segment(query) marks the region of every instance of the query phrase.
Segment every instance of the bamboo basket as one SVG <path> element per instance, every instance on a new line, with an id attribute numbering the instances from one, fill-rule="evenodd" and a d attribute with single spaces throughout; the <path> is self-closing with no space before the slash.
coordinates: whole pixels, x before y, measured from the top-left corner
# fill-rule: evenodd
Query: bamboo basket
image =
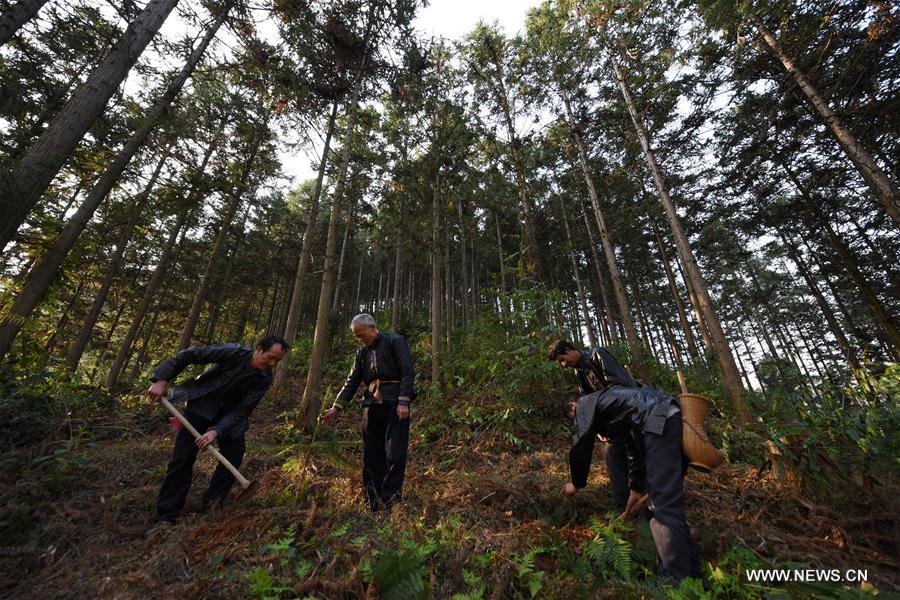
<path id="1" fill-rule="evenodd" d="M 681 408 L 683 428 L 682 448 L 690 466 L 703 472 L 709 472 L 723 462 L 725 456 L 710 443 L 703 425 L 705 417 L 711 406 L 710 401 L 703 396 L 689 393 L 681 393 L 679 397 Z"/>

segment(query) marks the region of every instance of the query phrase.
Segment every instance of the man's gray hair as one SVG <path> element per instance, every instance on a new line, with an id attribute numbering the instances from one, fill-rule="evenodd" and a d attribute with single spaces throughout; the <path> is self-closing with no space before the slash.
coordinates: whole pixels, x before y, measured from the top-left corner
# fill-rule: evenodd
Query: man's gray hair
<path id="1" fill-rule="evenodd" d="M 350 327 L 352 329 L 358 325 L 367 326 L 377 326 L 376 320 L 370 314 L 362 313 L 357 315 L 351 320 Z"/>

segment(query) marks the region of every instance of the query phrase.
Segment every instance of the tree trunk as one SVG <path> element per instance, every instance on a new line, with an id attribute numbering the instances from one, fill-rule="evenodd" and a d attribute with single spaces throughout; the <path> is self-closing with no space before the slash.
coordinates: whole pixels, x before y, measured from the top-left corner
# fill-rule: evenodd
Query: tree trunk
<path id="1" fill-rule="evenodd" d="M 340 166 L 333 196 L 333 201 L 327 231 L 325 254 L 313 344 L 306 384 L 301 405 L 301 413 L 306 430 L 312 431 L 315 427 L 321 406 L 320 389 L 324 362 L 330 341 L 331 301 L 334 293 L 337 234 L 337 228 L 340 216 L 341 203 L 348 171 L 358 113 L 358 103 L 363 83 L 362 71 L 360 71 L 353 92 L 349 108 L 349 115 Z"/>
<path id="2" fill-rule="evenodd" d="M 603 305 L 605 318 L 599 320 L 603 325 L 606 338 L 611 344 L 619 339 L 617 328 L 617 323 L 614 311 L 614 305 L 609 295 L 609 288 L 606 284 L 606 280 L 603 274 L 602 269 L 601 262 L 596 249 L 596 245 L 587 211 L 582 209 L 582 214 L 586 230 L 588 235 L 588 239 L 598 285 L 600 291 L 599 295 Z"/>
<path id="3" fill-rule="evenodd" d="M 440 368 L 441 364 L 441 316 L 440 312 L 441 298 L 441 278 L 440 243 L 441 223 L 440 184 L 439 172 L 436 167 L 433 184 L 432 230 L 431 243 L 431 257 L 432 261 L 431 282 L 431 382 L 443 388 Z"/>
<path id="4" fill-rule="evenodd" d="M 352 208 L 349 213 L 343 237 L 337 272 L 336 284 L 332 307 L 332 311 L 336 312 L 338 309 L 344 267 L 349 234 L 354 216 Z"/>
<path id="5" fill-rule="evenodd" d="M 5 44 L 12 39 L 12 38 L 23 25 L 36 16 L 41 7 L 46 4 L 47 0 L 19 0 L 16 4 L 0 15 L 0 46 Z"/>
<path id="6" fill-rule="evenodd" d="M 498 94 L 510 142 L 510 151 L 516 178 L 519 203 L 522 212 L 526 267 L 530 275 L 538 282 L 544 282 L 545 272 L 538 248 L 536 219 L 534 207 L 528 197 L 524 166 L 520 152 L 521 141 L 517 136 L 504 83 L 501 75 L 497 80 L 500 87 Z M 474 288 L 474 278 L 472 278 Z"/>
<path id="7" fill-rule="evenodd" d="M 212 25 L 179 74 L 147 114 L 141 125 L 128 141 L 91 190 L 67 226 L 56 239 L 52 248 L 32 272 L 27 283 L 8 314 L 0 322 L 0 361 L 11 348 L 12 343 L 25 321 L 45 295 L 60 266 L 89 220 L 117 181 L 131 159 L 147 138 L 152 130 L 176 97 L 202 56 L 203 52 L 224 18 L 230 4 L 226 4 L 217 21 Z M 152 0 L 145 10 L 145 15 L 152 6 L 160 4 L 161 0 Z M 0 249 L 8 242 L 0 230 Z M 46 132 L 34 147 L 43 147 L 41 142 L 46 136 Z M 20 221 L 13 226 L 11 236 L 19 225 Z M 25 211 L 36 201 L 36 196 L 29 204 Z M 58 167 L 48 176 L 52 179 Z M 27 155 L 22 164 L 29 160 Z M 23 212 L 20 219 L 26 218 Z M 6 219 L 0 219 L 5 225 Z"/>
<path id="8" fill-rule="evenodd" d="M 81 293 L 89 277 L 82 275 L 77 287 L 71 296 L 66 306 L 63 310 L 60 318 L 53 332 L 48 338 L 45 344 L 45 353 L 50 356 L 55 348 L 55 342 L 62 330 L 66 325 L 75 306 L 81 298 Z"/>
<path id="9" fill-rule="evenodd" d="M 164 150 L 162 156 L 144 189 L 137 198 L 132 201 L 127 220 L 120 233 L 114 252 L 93 303 L 86 316 L 78 335 L 70 347 L 66 359 L 66 367 L 71 373 L 75 371 L 87 346 L 101 311 L 106 301 L 109 290 L 117 274 L 127 246 L 154 186 L 168 157 L 168 151 Z"/>
<path id="10" fill-rule="evenodd" d="M 360 259 L 358 278 L 357 282 L 356 297 L 354 307 L 354 312 L 359 311 L 360 303 L 360 297 L 362 282 L 363 269 L 365 262 L 365 256 L 360 255 L 359 261 Z"/>
<path id="11" fill-rule="evenodd" d="M 156 327 L 162 308 L 159 304 L 151 317 L 146 334 L 142 341 L 143 342 L 136 358 L 130 374 L 130 379 L 137 379 L 145 361 L 147 352 L 150 346 L 153 337 L 156 332 Z"/>
<path id="12" fill-rule="evenodd" d="M 225 209 L 222 221 L 206 266 L 181 333 L 178 348 L 179 350 L 189 347 L 203 307 L 207 298 L 214 269 L 219 265 L 233 219 L 242 202 L 248 180 L 267 126 L 267 116 L 263 122 L 258 124 L 245 161 L 243 167 L 240 179 Z"/>
<path id="13" fill-rule="evenodd" d="M 84 135 L 101 113 L 147 45 L 177 4 L 178 0 L 150 0 L 142 12 L 126 30 L 115 46 L 105 57 L 84 83 L 74 92 L 71 98 L 15 168 L 8 179 L 0 182 L 0 253 L 12 238 L 31 210 L 72 153 Z M 140 128 L 150 130 L 157 120 L 149 115 Z M 146 133 L 134 149 L 142 144 Z M 118 158 L 110 168 L 119 163 Z M 116 180 L 121 170 L 115 176 Z"/>
<path id="14" fill-rule="evenodd" d="M 442 298 L 442 314 L 444 315 L 445 347 L 445 354 L 449 362 L 452 355 L 451 342 L 451 336 L 453 328 L 453 313 L 454 313 L 452 288 L 452 276 L 450 266 L 451 262 L 450 257 L 450 235 L 447 227 L 444 227 L 441 236 L 444 267 L 444 290 Z"/>
<path id="15" fill-rule="evenodd" d="M 580 273 L 580 269 L 572 241 L 571 233 L 565 208 L 565 203 L 561 195 L 558 195 L 561 211 L 562 218 L 565 228 L 568 250 L 577 287 L 578 296 L 581 307 L 583 319 L 588 333 L 589 341 L 591 347 L 595 349 L 598 345 L 591 321 L 590 314 Z"/>
<path id="16" fill-rule="evenodd" d="M 508 295 L 508 289 L 506 275 L 505 262 L 502 241 L 501 230 L 499 220 L 499 215 L 495 212 L 495 223 L 499 271 L 500 271 L 501 293 L 500 302 L 501 314 L 504 325 L 509 325 L 509 311 L 507 293 Z"/>
<path id="17" fill-rule="evenodd" d="M 293 343 L 300 317 L 303 282 L 309 269 L 311 258 L 311 245 L 313 241 L 314 228 L 318 213 L 318 205 L 320 201 L 330 145 L 334 131 L 338 106 L 339 102 L 335 101 L 332 106 L 315 186 L 307 214 L 307 222 L 301 252 L 298 258 L 298 265 L 296 270 L 287 323 L 284 338 L 289 343 Z M 287 377 L 290 360 L 290 352 L 282 358 L 275 377 L 274 388 L 278 391 L 282 390 Z"/>
<path id="18" fill-rule="evenodd" d="M 675 240 L 676 246 L 699 301 L 701 312 L 709 329 L 714 347 L 720 363 L 723 377 L 723 382 L 730 395 L 733 408 L 743 423 L 751 423 L 751 417 L 745 404 L 743 384 L 731 351 L 715 309 L 713 302 L 682 227 L 680 218 L 670 197 L 659 166 L 649 141 L 649 137 L 637 113 L 631 94 L 616 58 L 611 56 L 616 78 L 626 104 L 662 202 L 667 214 Z"/>
<path id="19" fill-rule="evenodd" d="M 106 338 L 100 347 L 100 353 L 97 359 L 89 377 L 90 381 L 96 385 L 96 378 L 99 371 L 100 365 L 105 359 L 106 354 L 110 347 L 112 338 L 127 305 L 127 303 L 123 300 L 110 325 Z"/>
<path id="20" fill-rule="evenodd" d="M 693 360 L 699 359 L 700 355 L 694 336 L 687 318 L 685 308 L 676 283 L 667 252 L 655 220 L 648 204 L 647 207 L 648 218 L 656 240 L 660 255 L 661 260 L 666 274 L 668 283 L 677 309 L 682 330 L 684 334 L 689 353 Z"/>
<path id="21" fill-rule="evenodd" d="M 786 165 L 782 164 L 789 177 L 800 192 L 803 199 L 803 206 L 808 216 L 825 234 L 863 298 L 876 322 L 885 334 L 891 355 L 896 361 L 900 356 L 900 333 L 894 324 L 893 320 L 870 285 L 850 250 L 827 220 L 822 216 L 808 190 L 800 182 L 794 173 Z"/>
<path id="22" fill-rule="evenodd" d="M 762 38 L 761 45 L 780 61 L 830 129 L 844 151 L 880 202 L 886 212 L 894 222 L 895 226 L 900 227 L 900 191 L 878 165 L 874 159 L 856 139 L 831 108 L 815 86 L 784 52 L 776 38 L 755 15 L 751 14 L 750 18 Z"/>
<path id="23" fill-rule="evenodd" d="M 624 327 L 629 349 L 639 377 L 646 381 L 650 379 L 650 373 L 646 366 L 631 313 L 620 271 L 617 264 L 610 234 L 600 207 L 599 200 L 590 171 L 587 155 L 587 151 L 576 126 L 569 102 L 568 93 L 563 90 L 562 95 L 572 137 L 576 143 L 581 167 L 592 205 L 609 271 L 615 296 L 618 304 L 619 316 Z"/>
<path id="24" fill-rule="evenodd" d="M 402 282 L 401 263 L 402 229 L 398 221 L 396 231 L 394 265 L 394 283 L 392 303 L 391 322 L 391 331 L 396 333 L 399 325 L 399 316 L 401 289 Z"/>
<path id="25" fill-rule="evenodd" d="M 837 342 L 854 375 L 859 374 L 860 364 L 855 351 L 840 326 L 831 308 L 805 263 L 800 257 L 794 244 L 779 229 L 778 233 L 789 256 L 796 266 L 808 288 L 815 298 L 817 303 Z"/>
<path id="26" fill-rule="evenodd" d="M 216 296 L 212 303 L 212 309 L 205 337 L 207 344 L 213 344 L 217 324 L 225 301 L 225 297 L 228 290 L 228 286 L 239 249 L 244 236 L 246 226 L 246 222 L 249 216 L 250 206 L 248 205 L 237 231 L 230 254 L 230 258 L 226 258 L 226 269 L 217 287 Z M 271 331 L 271 326 L 267 331 L 267 333 Z M 264 289 L 268 289 L 267 285 Z"/>
<path id="27" fill-rule="evenodd" d="M 460 244 L 460 285 L 462 289 L 463 315 L 463 326 L 472 320 L 472 299 L 469 281 L 468 253 L 466 239 L 465 215 L 462 206 L 462 199 L 457 199 L 457 209 L 459 222 Z M 450 265 L 448 262 L 445 268 L 450 269 Z"/>
<path id="28" fill-rule="evenodd" d="M 162 254 L 152 276 L 145 289 L 128 331 L 113 362 L 107 377 L 106 385 L 107 389 L 112 389 L 115 385 L 129 355 L 143 319 L 149 309 L 175 250 L 178 236 L 182 230 L 201 192 L 199 179 L 203 174 L 224 130 L 227 120 L 223 119 L 216 135 L 208 145 L 200 164 L 195 173 L 195 178 L 187 195 L 185 206 L 179 213 L 175 223 L 171 229 Z"/>

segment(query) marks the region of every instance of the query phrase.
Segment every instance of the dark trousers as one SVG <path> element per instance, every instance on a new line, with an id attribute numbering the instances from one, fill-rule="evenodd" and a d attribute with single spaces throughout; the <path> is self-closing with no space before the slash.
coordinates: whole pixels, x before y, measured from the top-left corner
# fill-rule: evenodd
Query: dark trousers
<path id="1" fill-rule="evenodd" d="M 608 442 L 606 444 L 604 457 L 611 489 L 614 508 L 617 514 L 622 514 L 625 510 L 630 492 L 628 477 L 628 467 L 626 450 L 623 443 Z"/>
<path id="2" fill-rule="evenodd" d="M 644 433 L 648 490 L 653 517 L 650 521 L 650 527 L 661 562 L 659 574 L 673 577 L 678 580 L 688 577 L 700 577 L 700 565 L 698 551 L 686 521 L 683 505 L 683 482 L 686 464 L 682 454 L 682 423 L 680 413 L 667 418 L 662 435 Z"/>
<path id="3" fill-rule="evenodd" d="M 369 405 L 365 428 L 363 432 L 363 482 L 366 499 L 371 510 L 376 511 L 383 508 L 390 510 L 393 504 L 400 499 L 405 476 L 410 419 L 399 420 L 396 412 L 397 404 L 389 403 Z"/>
<path id="4" fill-rule="evenodd" d="M 182 511 L 193 477 L 193 467 L 199 452 L 194 436 L 183 426 L 178 432 L 172 457 L 168 465 L 166 475 L 160 490 L 157 502 L 157 520 L 176 520 Z M 232 474 L 220 463 L 217 467 L 203 496 L 203 502 L 208 503 L 214 500 L 224 501 L 235 480 Z M 217 441 L 220 453 L 239 469 L 245 450 L 245 440 L 243 435 L 237 438 L 219 437 Z M 205 433 L 212 424 L 211 420 L 187 411 L 184 416 L 201 434 Z"/>

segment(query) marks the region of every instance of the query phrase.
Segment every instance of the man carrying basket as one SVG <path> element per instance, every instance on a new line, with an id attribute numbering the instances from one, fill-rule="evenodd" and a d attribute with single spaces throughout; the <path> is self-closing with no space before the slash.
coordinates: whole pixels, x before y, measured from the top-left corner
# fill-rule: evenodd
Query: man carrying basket
<path id="1" fill-rule="evenodd" d="M 563 408 L 567 417 L 574 419 L 576 430 L 569 456 L 571 479 L 564 487 L 564 493 L 570 497 L 586 486 L 596 437 L 600 435 L 623 445 L 627 459 L 630 491 L 625 512 L 630 512 L 646 490 L 649 495 L 649 507 L 653 514 L 650 526 L 660 560 L 659 574 L 680 580 L 686 577 L 700 577 L 699 555 L 686 520 L 683 505 L 683 480 L 688 466 L 682 451 L 682 419 L 678 401 L 648 386 L 633 388 L 613 385 L 576 399 L 567 394 Z"/>

